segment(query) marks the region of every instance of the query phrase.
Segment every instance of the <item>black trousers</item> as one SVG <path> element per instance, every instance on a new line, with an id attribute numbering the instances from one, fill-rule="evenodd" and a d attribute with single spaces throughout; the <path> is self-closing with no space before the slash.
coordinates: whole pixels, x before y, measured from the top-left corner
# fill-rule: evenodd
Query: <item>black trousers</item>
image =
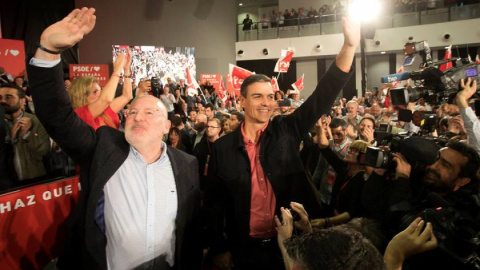
<path id="1" fill-rule="evenodd" d="M 247 246 L 245 246 L 240 249 L 236 250 L 232 250 L 232 254 L 234 265 L 234 269 L 239 269 L 252 270 L 257 269 L 280 270 L 285 270 L 282 255 L 277 243 L 277 238 L 267 239 L 259 239 L 249 238 Z"/>

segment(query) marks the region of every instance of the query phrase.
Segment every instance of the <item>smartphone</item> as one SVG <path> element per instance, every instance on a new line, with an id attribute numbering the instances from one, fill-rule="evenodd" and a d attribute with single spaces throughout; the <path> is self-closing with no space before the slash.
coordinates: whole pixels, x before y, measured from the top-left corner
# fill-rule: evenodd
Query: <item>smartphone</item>
<path id="1" fill-rule="evenodd" d="M 284 100 L 277 100 L 277 103 L 279 107 L 287 107 L 291 106 L 291 100 L 287 99 L 282 99 Z"/>

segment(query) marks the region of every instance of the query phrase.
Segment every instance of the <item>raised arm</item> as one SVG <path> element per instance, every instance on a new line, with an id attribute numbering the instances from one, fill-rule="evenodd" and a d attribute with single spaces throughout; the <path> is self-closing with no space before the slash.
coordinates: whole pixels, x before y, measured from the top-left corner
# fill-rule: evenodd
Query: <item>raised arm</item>
<path id="1" fill-rule="evenodd" d="M 123 68 L 124 72 L 124 81 L 122 95 L 116 98 L 110 103 L 110 107 L 111 107 L 113 111 L 117 112 L 117 113 L 123 109 L 133 97 L 132 87 L 131 72 L 130 68 L 132 59 L 131 60 L 131 55 L 130 48 L 127 49 L 126 57 Z"/>
<path id="2" fill-rule="evenodd" d="M 56 53 L 73 46 L 92 30 L 95 24 L 96 18 L 94 14 L 94 9 L 83 8 L 74 10 L 66 17 L 62 20 L 48 27 L 41 35 L 40 44 L 43 48 L 37 49 L 34 57 L 28 66 L 28 71 L 31 89 L 36 109 L 37 116 L 49 134 L 72 158 L 78 162 L 89 153 L 93 150 L 95 143 L 95 133 L 93 129 L 86 124 L 74 113 L 63 83 L 63 72 L 60 63 L 60 54 Z"/>
<path id="3" fill-rule="evenodd" d="M 461 81 L 461 87 L 464 89 L 458 93 L 456 98 L 456 102 L 460 109 L 460 113 L 463 119 L 468 138 L 468 144 L 474 147 L 480 155 L 480 121 L 470 107 L 468 101 L 475 93 L 477 89 L 477 84 L 476 79 L 472 81 L 469 77 L 465 83 L 463 79 Z M 476 110 L 480 110 L 480 108 L 476 108 Z"/>

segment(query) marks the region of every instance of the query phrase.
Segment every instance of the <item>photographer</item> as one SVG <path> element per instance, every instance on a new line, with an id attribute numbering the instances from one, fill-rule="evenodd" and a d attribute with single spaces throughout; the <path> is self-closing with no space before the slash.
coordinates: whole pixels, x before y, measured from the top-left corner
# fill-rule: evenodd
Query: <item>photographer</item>
<path id="1" fill-rule="evenodd" d="M 409 261 L 412 269 L 479 269 L 473 266 L 472 260 L 477 260 L 478 241 L 474 242 L 472 252 L 463 250 L 469 242 L 468 234 L 472 233 L 472 239 L 477 237 L 480 218 L 480 204 L 478 199 L 479 189 L 476 173 L 480 164 L 480 158 L 477 152 L 469 145 L 456 141 L 450 141 L 445 148 L 440 149 L 437 159 L 434 163 L 425 167 L 421 180 L 411 176 L 412 167 L 401 153 L 393 153 L 394 160 L 397 164 L 394 178 L 388 184 L 385 196 L 388 208 L 386 217 L 390 228 L 397 232 L 404 228 L 415 218 L 422 215 L 432 224 L 435 232 L 441 232 L 441 238 L 437 233 L 440 243 L 439 248 L 421 255 L 412 257 Z M 460 221 L 467 224 L 463 226 L 458 225 Z M 453 248 L 452 241 L 456 244 Z"/>
<path id="2" fill-rule="evenodd" d="M 475 93 L 477 88 L 477 84 L 476 80 L 471 81 L 471 78 L 467 78 L 466 85 L 463 79 L 461 81 L 461 86 L 463 90 L 457 93 L 456 102 L 460 109 L 460 113 L 464 123 L 464 127 L 467 133 L 468 138 L 468 142 L 480 155 L 480 120 L 476 116 L 472 109 L 468 103 L 468 99 L 472 97 Z M 480 108 L 475 108 L 476 110 L 480 110 Z"/>

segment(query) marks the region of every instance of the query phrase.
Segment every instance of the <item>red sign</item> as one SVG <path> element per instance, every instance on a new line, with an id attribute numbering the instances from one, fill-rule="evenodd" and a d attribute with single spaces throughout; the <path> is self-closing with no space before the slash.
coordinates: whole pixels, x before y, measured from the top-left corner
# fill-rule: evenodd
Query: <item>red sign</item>
<path id="1" fill-rule="evenodd" d="M 272 89 L 273 87 L 273 92 L 275 93 L 280 90 L 277 79 L 276 77 L 272 77 L 271 81 Z"/>
<path id="2" fill-rule="evenodd" d="M 208 80 L 210 82 L 215 89 L 215 92 L 218 93 L 218 91 L 220 88 L 221 79 L 221 75 L 218 73 L 214 74 L 201 74 L 200 77 L 201 84 L 205 84 Z"/>
<path id="3" fill-rule="evenodd" d="M 226 90 L 231 96 L 238 95 L 236 96 L 240 95 L 240 92 L 237 93 L 233 87 L 233 85 L 230 74 L 227 73 L 226 76 Z"/>
<path id="4" fill-rule="evenodd" d="M 293 57 L 294 51 L 290 48 L 287 50 L 282 50 L 282 55 L 286 55 L 283 57 L 279 58 L 274 69 L 274 72 L 285 73 L 287 72 Z"/>
<path id="5" fill-rule="evenodd" d="M 231 81 L 236 94 L 239 95 L 241 87 L 241 83 L 242 84 L 244 79 L 255 73 L 231 64 L 229 64 L 229 65 L 229 73 L 231 77 Z"/>
<path id="6" fill-rule="evenodd" d="M 0 195 L 0 269 L 43 269 L 53 258 L 58 257 L 66 237 L 66 220 L 75 205 L 79 195 L 80 185 L 78 177 L 75 177 L 45 184 L 41 184 Z"/>
<path id="7" fill-rule="evenodd" d="M 304 73 L 296 82 L 292 84 L 292 87 L 295 89 L 293 90 L 302 91 L 304 88 Z"/>
<path id="8" fill-rule="evenodd" d="M 109 70 L 108 65 L 104 64 L 71 64 L 69 65 L 69 69 L 70 79 L 72 80 L 79 77 L 92 76 L 97 78 L 99 82 L 100 86 L 102 86 L 102 87 L 106 85 L 109 79 Z"/>
<path id="9" fill-rule="evenodd" d="M 21 40 L 4 39 L 0 39 L 0 65 L 5 69 L 5 73 L 13 76 L 11 77 L 22 76 L 25 69 L 25 55 L 24 42 Z"/>

